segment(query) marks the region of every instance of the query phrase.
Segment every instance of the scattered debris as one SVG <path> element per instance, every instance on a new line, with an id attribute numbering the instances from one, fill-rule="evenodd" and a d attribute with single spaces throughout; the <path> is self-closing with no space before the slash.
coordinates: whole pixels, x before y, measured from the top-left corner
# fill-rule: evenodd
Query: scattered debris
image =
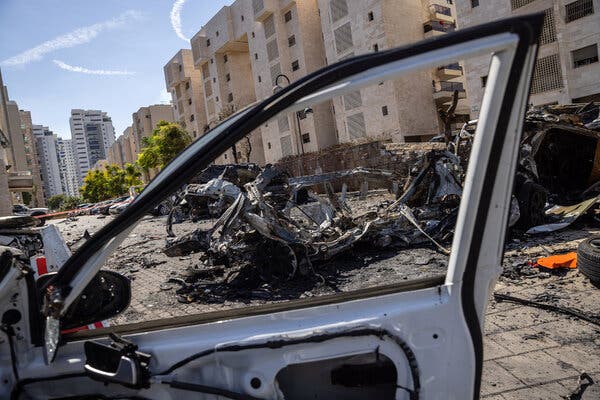
<path id="1" fill-rule="evenodd" d="M 567 396 L 566 400 L 576 400 L 597 399 L 600 394 L 600 389 L 590 375 L 584 372 L 580 376 L 578 382 L 578 388 L 574 392 Z M 595 394 L 591 392 L 595 392 Z"/>
<path id="2" fill-rule="evenodd" d="M 568 252 L 570 253 L 556 255 L 540 258 L 537 261 L 535 266 L 551 269 L 566 268 L 573 269 L 577 267 L 577 252 Z"/>

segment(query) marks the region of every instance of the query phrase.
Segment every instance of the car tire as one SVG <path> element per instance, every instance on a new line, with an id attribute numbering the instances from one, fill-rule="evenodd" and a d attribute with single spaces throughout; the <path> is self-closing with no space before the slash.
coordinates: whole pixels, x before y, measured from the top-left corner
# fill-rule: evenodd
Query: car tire
<path id="1" fill-rule="evenodd" d="M 530 180 L 524 182 L 518 190 L 516 195 L 519 205 L 520 217 L 516 225 L 524 230 L 532 227 L 541 225 L 545 223 L 545 206 L 547 198 L 546 190 L 540 185 Z"/>
<path id="2" fill-rule="evenodd" d="M 595 236 L 585 240 L 579 244 L 577 252 L 577 266 L 582 274 L 589 278 L 592 283 L 596 286 L 600 286 L 600 236 Z"/>

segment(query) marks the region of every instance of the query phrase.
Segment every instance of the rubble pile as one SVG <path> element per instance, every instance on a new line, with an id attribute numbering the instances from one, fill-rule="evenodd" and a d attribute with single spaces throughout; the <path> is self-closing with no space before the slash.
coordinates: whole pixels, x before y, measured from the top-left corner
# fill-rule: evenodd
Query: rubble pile
<path id="1" fill-rule="evenodd" d="M 328 174 L 293 177 L 273 166 L 268 166 L 259 173 L 254 180 L 239 186 L 225 179 L 228 171 L 206 183 L 188 187 L 182 197 L 183 206 L 193 215 L 221 213 L 211 228 L 199 228 L 181 237 L 171 238 L 164 252 L 171 257 L 200 253 L 207 267 L 222 266 L 233 271 L 252 269 L 265 282 L 288 280 L 298 275 L 318 275 L 318 265 L 362 242 L 380 248 L 395 246 L 399 248 L 433 243 L 441 252 L 448 253 L 443 246 L 451 238 L 462 188 L 457 176 L 458 157 L 446 151 L 432 151 L 416 166 L 415 175 L 402 193 L 392 194 L 397 185 L 392 172 L 360 168 Z M 390 179 L 388 198 L 366 210 L 353 210 L 347 202 L 349 194 L 342 183 L 341 195 L 333 191 L 333 184 L 348 178 L 373 179 Z M 182 213 L 178 204 L 172 209 L 172 214 Z M 317 187 L 322 188 L 324 193 L 320 195 L 311 189 Z"/>

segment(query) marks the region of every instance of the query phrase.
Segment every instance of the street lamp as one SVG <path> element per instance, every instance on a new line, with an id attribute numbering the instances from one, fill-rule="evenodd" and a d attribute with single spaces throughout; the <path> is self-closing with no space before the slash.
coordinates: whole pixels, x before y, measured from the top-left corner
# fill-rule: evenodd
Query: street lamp
<path id="1" fill-rule="evenodd" d="M 309 114 L 313 114 L 313 108 L 308 107 L 303 110 L 295 112 L 297 127 L 295 128 L 296 132 L 297 143 L 297 147 L 301 152 L 301 154 L 304 154 L 304 149 L 301 131 L 301 127 L 300 118 L 301 112 L 305 115 Z M 285 88 L 279 84 L 280 78 L 284 78 L 289 86 L 291 82 L 288 76 L 284 74 L 279 74 L 275 79 L 275 85 L 273 88 L 273 94 L 277 93 Z"/>

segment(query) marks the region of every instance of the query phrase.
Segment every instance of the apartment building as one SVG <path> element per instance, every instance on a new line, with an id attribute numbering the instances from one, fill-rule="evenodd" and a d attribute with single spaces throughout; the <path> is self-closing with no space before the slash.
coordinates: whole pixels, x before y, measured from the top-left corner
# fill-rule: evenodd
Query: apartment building
<path id="1" fill-rule="evenodd" d="M 31 138 L 25 130 L 21 122 L 20 110 L 16 102 L 9 99 L 8 90 L 4 85 L 0 73 L 0 128 L 3 138 L 3 150 L 1 150 L 4 167 L 0 177 L 0 185 L 6 180 L 9 186 L 3 189 L 8 197 L 8 205 L 26 202 L 24 194 L 29 193 L 34 203 L 40 198 L 36 194 L 37 189 L 42 190 L 39 186 L 35 186 L 34 182 L 40 183 L 41 178 L 38 170 L 34 169 L 35 151 L 35 145 L 30 142 Z"/>
<path id="2" fill-rule="evenodd" d="M 121 137 L 120 136 L 122 147 L 122 151 L 123 163 L 134 163 L 137 159 L 137 153 L 135 147 L 135 142 L 133 132 L 133 128 L 129 125 L 124 131 Z"/>
<path id="3" fill-rule="evenodd" d="M 75 197 L 79 196 L 79 189 L 78 180 L 73 149 L 73 144 L 71 139 L 67 139 L 57 138 L 57 145 L 61 180 L 63 191 L 66 195 Z"/>
<path id="4" fill-rule="evenodd" d="M 45 202 L 43 188 L 43 184 L 40 165 L 35 137 L 33 133 L 31 111 L 19 110 L 20 122 L 21 129 L 24 137 L 26 161 L 33 180 L 33 202 L 35 206 L 40 207 L 45 206 Z"/>
<path id="5" fill-rule="evenodd" d="M 159 121 L 164 120 L 168 122 L 174 122 L 175 120 L 172 105 L 167 105 L 157 104 L 139 108 L 138 111 L 132 114 L 132 129 L 133 139 L 135 144 L 136 154 L 139 154 L 143 146 L 142 138 L 150 137 L 153 131 L 156 127 Z"/>
<path id="6" fill-rule="evenodd" d="M 46 126 L 33 124 L 32 127 L 33 134 L 36 139 L 36 142 L 41 169 L 41 173 L 44 187 L 44 195 L 46 200 L 52 196 L 63 193 L 59 160 L 59 153 L 57 140 L 57 136 Z"/>
<path id="7" fill-rule="evenodd" d="M 9 189 L 9 174 L 6 167 L 9 165 L 8 156 L 8 148 L 10 144 L 8 137 L 8 122 L 7 124 L 8 116 L 6 106 L 7 97 L 4 88 L 1 71 L 0 72 L 0 216 L 6 216 L 12 214 L 12 206 L 11 197 Z"/>
<path id="8" fill-rule="evenodd" d="M 334 111 L 339 142 L 358 140 L 367 137 L 387 138 L 397 142 L 427 140 L 441 131 L 441 123 L 438 118 L 438 110 L 447 108 L 451 103 L 454 90 L 458 90 L 460 100 L 459 113 L 468 113 L 460 65 L 455 64 L 432 71 L 423 70 L 396 79 L 383 82 L 334 99 Z M 452 1 L 411 1 L 381 0 L 362 1 L 336 0 L 318 0 L 328 65 L 359 54 L 380 51 L 418 41 L 454 30 L 455 18 Z"/>
<path id="9" fill-rule="evenodd" d="M 180 49 L 173 57 L 163 68 L 165 76 L 166 88 L 171 94 L 175 121 L 181 126 L 186 129 L 194 140 L 201 136 L 205 131 L 207 123 L 201 74 L 199 70 L 195 69 L 193 60 L 192 51 L 189 49 Z"/>
<path id="10" fill-rule="evenodd" d="M 114 129 L 111 118 L 106 113 L 99 110 L 93 110 L 71 109 L 70 125 L 72 141 L 79 187 L 83 184 L 83 179 L 89 170 L 98 160 L 105 159 L 109 149 L 115 141 L 115 136 Z"/>
<path id="11" fill-rule="evenodd" d="M 195 66 L 202 71 L 207 117 L 211 126 L 230 114 L 258 100 L 271 96 L 276 85 L 281 87 L 325 65 L 325 54 L 321 32 L 317 0 L 309 0 L 300 2 L 286 1 L 238 0 L 230 6 L 222 8 L 191 40 Z M 264 125 L 249 137 L 255 162 L 274 162 L 284 156 L 319 150 L 336 143 L 330 103 L 319 104 L 306 113 L 284 115 Z M 262 149 L 262 160 L 259 153 Z"/>
<path id="12" fill-rule="evenodd" d="M 591 101 L 600 101 L 600 66 L 598 55 L 598 46 L 600 42 L 600 0 L 456 0 L 459 27 L 466 27 L 476 25 L 505 17 L 536 12 L 546 12 L 531 89 L 529 102 L 534 105 L 576 103 L 583 103 Z M 479 57 L 465 63 L 467 91 L 474 107 L 481 102 L 487 78 L 490 57 Z M 473 114 L 477 114 L 479 109 L 473 108 Z"/>

